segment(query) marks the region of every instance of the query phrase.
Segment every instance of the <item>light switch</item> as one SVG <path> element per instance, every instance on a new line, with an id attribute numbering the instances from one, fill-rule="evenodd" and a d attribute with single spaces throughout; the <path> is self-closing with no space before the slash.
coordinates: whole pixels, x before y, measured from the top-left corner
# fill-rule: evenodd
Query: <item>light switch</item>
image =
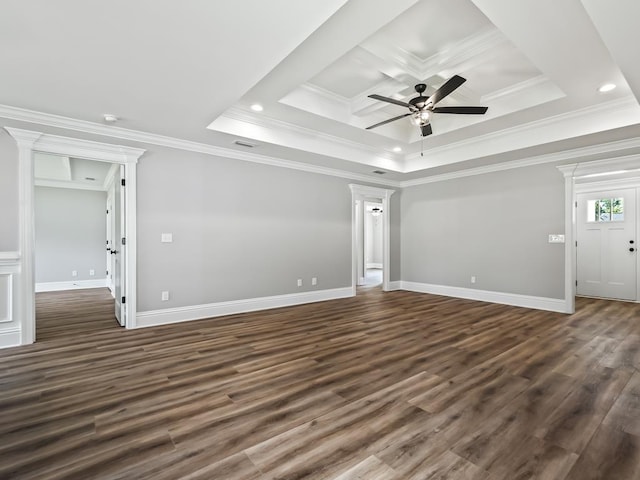
<path id="1" fill-rule="evenodd" d="M 161 236 L 161 242 L 164 243 L 171 243 L 172 241 L 172 233 L 162 233 Z"/>
<path id="2" fill-rule="evenodd" d="M 550 234 L 548 237 L 548 243 L 565 243 L 565 235 L 561 234 Z"/>

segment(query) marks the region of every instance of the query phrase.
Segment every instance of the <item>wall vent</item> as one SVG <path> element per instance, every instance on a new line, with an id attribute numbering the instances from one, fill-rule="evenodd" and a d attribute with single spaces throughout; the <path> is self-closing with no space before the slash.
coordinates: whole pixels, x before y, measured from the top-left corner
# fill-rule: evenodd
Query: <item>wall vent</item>
<path id="1" fill-rule="evenodd" d="M 253 148 L 257 146 L 257 144 L 255 144 L 242 140 L 235 140 L 233 143 L 239 146 L 245 147 L 248 148 Z"/>
<path id="2" fill-rule="evenodd" d="M 379 170 L 374 170 L 373 173 L 381 175 L 385 174 L 386 172 Z"/>

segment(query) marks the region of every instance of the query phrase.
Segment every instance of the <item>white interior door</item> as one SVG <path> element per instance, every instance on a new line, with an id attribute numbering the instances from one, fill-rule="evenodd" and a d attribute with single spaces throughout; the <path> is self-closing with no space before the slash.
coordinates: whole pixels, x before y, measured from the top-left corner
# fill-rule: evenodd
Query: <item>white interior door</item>
<path id="1" fill-rule="evenodd" d="M 125 327 L 126 323 L 126 287 L 125 283 L 126 275 L 125 267 L 126 243 L 122 240 L 126 238 L 124 209 L 125 201 L 125 187 L 120 184 L 124 176 L 124 166 L 121 164 L 119 173 L 114 180 L 114 207 L 113 211 L 114 225 L 114 233 L 115 241 L 111 247 L 111 255 L 113 258 L 113 282 L 115 293 L 115 315 L 120 325 Z"/>
<path id="2" fill-rule="evenodd" d="M 107 285 L 113 297 L 115 295 L 113 281 L 114 257 L 111 253 L 111 248 L 115 245 L 114 222 L 113 188 L 112 187 L 107 197 L 106 212 L 106 230 L 107 234 L 106 243 L 106 269 Z"/>
<path id="3" fill-rule="evenodd" d="M 577 198 L 577 294 L 582 295 L 635 301 L 637 293 L 637 279 L 636 198 L 635 189 L 622 189 L 579 194 Z"/>

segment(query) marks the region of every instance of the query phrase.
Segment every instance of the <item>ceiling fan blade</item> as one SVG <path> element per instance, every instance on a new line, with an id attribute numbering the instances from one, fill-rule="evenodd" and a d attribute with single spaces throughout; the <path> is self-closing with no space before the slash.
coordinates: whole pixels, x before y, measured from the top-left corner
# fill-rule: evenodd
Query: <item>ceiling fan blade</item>
<path id="1" fill-rule="evenodd" d="M 409 108 L 414 108 L 413 106 L 408 103 L 388 97 L 380 96 L 382 95 L 373 94 L 368 96 L 368 97 L 373 99 L 390 103 Z"/>
<path id="2" fill-rule="evenodd" d="M 433 134 L 431 124 L 426 124 L 428 125 L 421 126 L 421 134 L 423 137 Z"/>
<path id="3" fill-rule="evenodd" d="M 438 89 L 431 96 L 429 100 L 432 105 L 434 105 L 450 94 L 464 83 L 466 79 L 457 75 L 455 75 L 448 80 Z"/>
<path id="4" fill-rule="evenodd" d="M 431 110 L 435 113 L 462 114 L 485 114 L 489 107 L 464 106 L 450 106 L 448 107 L 436 107 Z"/>
<path id="5" fill-rule="evenodd" d="M 365 129 L 369 130 L 383 125 L 394 121 L 408 116 L 412 114 L 410 113 L 405 113 L 407 114 L 400 115 L 384 121 L 378 123 L 368 127 Z"/>

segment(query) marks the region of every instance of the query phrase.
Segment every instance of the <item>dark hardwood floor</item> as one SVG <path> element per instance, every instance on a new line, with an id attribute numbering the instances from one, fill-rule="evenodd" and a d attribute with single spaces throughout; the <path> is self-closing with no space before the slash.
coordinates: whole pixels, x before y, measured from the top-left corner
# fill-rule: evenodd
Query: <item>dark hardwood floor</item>
<path id="1" fill-rule="evenodd" d="M 132 331 L 118 328 L 113 317 L 113 304 L 106 290 L 38 294 L 38 343 L 0 351 L 0 479 L 214 479 L 229 480 L 304 479 L 369 480 L 460 479 L 631 480 L 640 478 L 640 304 L 578 298 L 576 313 L 572 316 L 408 292 L 381 293 L 378 289 L 365 289 L 355 298 Z"/>

